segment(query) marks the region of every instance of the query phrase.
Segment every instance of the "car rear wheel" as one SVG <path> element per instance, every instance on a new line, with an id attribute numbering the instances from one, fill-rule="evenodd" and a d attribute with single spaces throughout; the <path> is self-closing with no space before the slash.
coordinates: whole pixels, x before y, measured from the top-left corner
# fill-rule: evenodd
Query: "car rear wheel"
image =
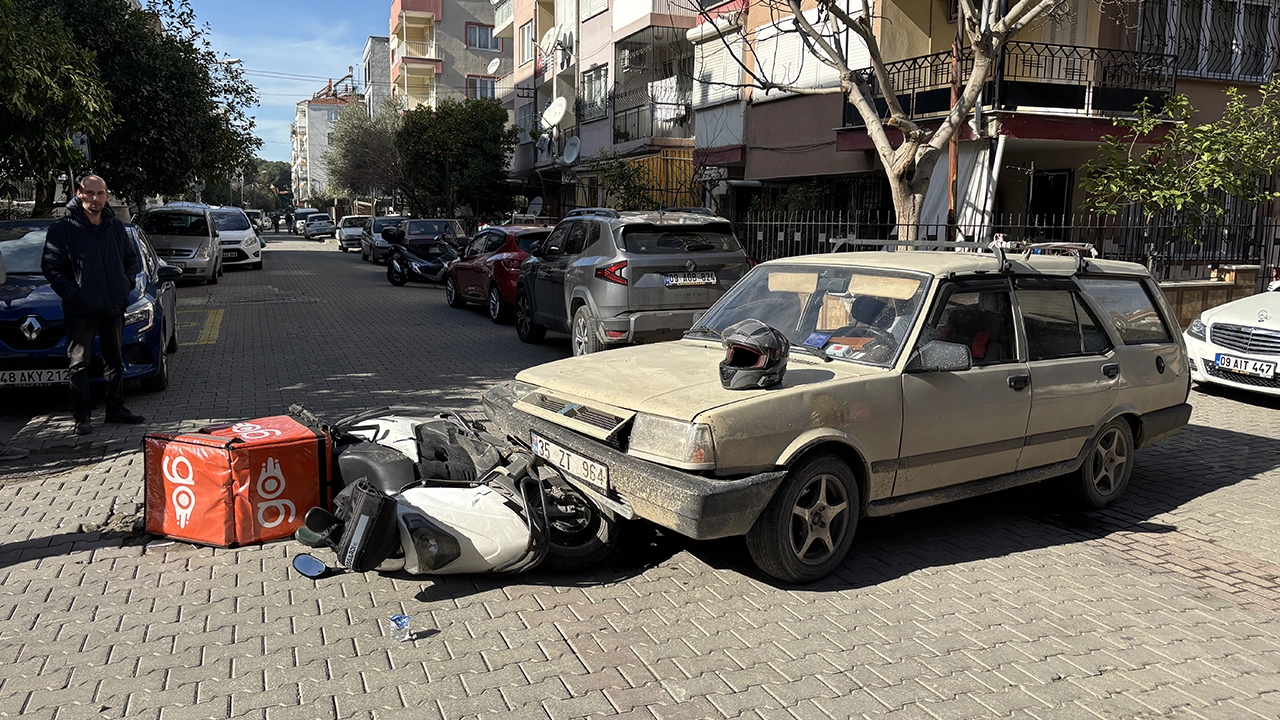
<path id="1" fill-rule="evenodd" d="M 1134 442 L 1131 428 L 1125 419 L 1118 418 L 1106 424 L 1090 442 L 1083 465 L 1071 479 L 1080 501 L 1086 508 L 1101 509 L 1113 504 L 1124 492 L 1130 480 L 1134 456 Z"/>
<path id="2" fill-rule="evenodd" d="M 489 315 L 492 321 L 497 324 L 508 324 L 512 321 L 513 309 L 510 303 L 508 303 L 502 298 L 500 290 L 495 284 L 489 288 L 488 297 L 488 305 Z"/>
<path id="3" fill-rule="evenodd" d="M 545 337 L 548 328 L 535 322 L 533 316 L 532 303 L 526 290 L 522 288 L 517 290 L 514 318 L 517 334 L 521 341 L 527 343 L 534 343 L 541 342 Z"/>
<path id="4" fill-rule="evenodd" d="M 587 306 L 583 304 L 575 311 L 571 330 L 572 338 L 572 351 L 574 356 L 581 356 L 598 352 L 601 348 L 601 343 L 597 334 L 595 320 Z"/>
<path id="5" fill-rule="evenodd" d="M 777 579 L 798 583 L 812 582 L 828 575 L 843 561 L 852 542 L 860 512 L 860 499 L 853 473 L 845 462 L 835 456 L 823 454 L 808 458 L 789 470 L 782 484 L 746 536 L 747 546 L 752 559 L 763 572 Z"/>
<path id="6" fill-rule="evenodd" d="M 465 307 L 466 302 L 460 295 L 457 290 L 456 283 L 451 272 L 446 279 L 445 288 L 445 295 L 448 306 L 456 309 Z"/>

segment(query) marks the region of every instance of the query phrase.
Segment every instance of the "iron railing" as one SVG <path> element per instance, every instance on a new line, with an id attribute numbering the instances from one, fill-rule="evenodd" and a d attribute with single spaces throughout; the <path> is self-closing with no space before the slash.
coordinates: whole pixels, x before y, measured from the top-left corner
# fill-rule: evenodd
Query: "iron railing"
<path id="1" fill-rule="evenodd" d="M 946 224 L 919 224 L 917 238 L 922 241 L 968 240 L 984 245 L 996 237 L 1014 241 L 1040 242 L 1051 241 L 1092 243 L 1102 258 L 1145 264 L 1159 280 L 1207 280 L 1216 267 L 1236 264 L 1261 266 L 1264 274 L 1275 265 L 1280 248 L 1280 218 L 1251 216 L 1244 219 L 1215 219 L 1190 227 L 1166 220 L 1145 224 L 1140 218 L 1121 215 L 1112 217 L 1092 215 L 1054 216 L 1004 215 L 983 227 L 958 227 L 954 236 Z M 750 213 L 734 226 L 750 257 L 759 261 L 799 255 L 844 251 L 881 249 L 879 244 L 898 239 L 898 230 L 890 214 L 815 211 L 811 212 Z"/>
<path id="2" fill-rule="evenodd" d="M 694 117 L 691 91 L 655 94 L 647 89 L 619 92 L 615 89 L 608 98 L 613 108 L 613 140 L 615 144 L 646 138 L 694 138 Z"/>
<path id="3" fill-rule="evenodd" d="M 1144 100 L 1158 109 L 1176 88 L 1177 68 L 1175 55 L 1159 53 L 1010 41 L 1001 52 L 984 94 L 984 108 L 1006 109 L 1032 107 L 1090 115 L 1107 115 L 1132 112 Z M 951 108 L 951 51 L 944 51 L 887 64 L 886 69 L 900 106 L 913 119 L 945 114 Z M 881 87 L 870 70 L 865 70 L 879 112 L 883 117 L 888 112 Z M 844 125 L 856 128 L 863 125 L 862 117 L 851 104 L 845 103 Z M 973 69 L 972 49 L 965 49 L 960 60 L 960 77 L 967 78 Z"/>
<path id="4" fill-rule="evenodd" d="M 495 7 L 494 14 L 494 28 L 501 28 L 505 23 L 510 22 L 513 18 L 514 4 L 514 0 L 505 0 Z"/>

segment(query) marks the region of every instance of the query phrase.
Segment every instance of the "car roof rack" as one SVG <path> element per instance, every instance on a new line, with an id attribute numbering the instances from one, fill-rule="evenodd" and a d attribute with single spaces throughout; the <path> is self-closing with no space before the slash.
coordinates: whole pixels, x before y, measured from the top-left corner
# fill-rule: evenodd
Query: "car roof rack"
<path id="1" fill-rule="evenodd" d="M 569 211 L 565 216 L 566 218 L 588 216 L 599 216 L 613 218 L 617 218 L 621 216 L 616 210 L 609 208 L 596 207 L 592 208 L 580 208 Z"/>
<path id="2" fill-rule="evenodd" d="M 711 216 L 715 216 L 715 213 L 711 209 L 703 207 L 674 207 L 670 208 L 666 208 L 660 212 L 669 213 L 679 212 Z"/>
<path id="3" fill-rule="evenodd" d="M 987 246 L 997 257 L 1000 273 L 1012 271 L 1012 265 L 1007 256 L 1009 251 L 1022 253 L 1024 260 L 1028 260 L 1033 254 L 1058 255 L 1070 255 L 1077 258 L 1076 272 L 1083 272 L 1089 269 L 1088 258 L 1096 258 L 1098 254 L 1093 244 L 1080 242 L 1049 242 L 1029 243 L 1017 241 L 994 240 Z"/>

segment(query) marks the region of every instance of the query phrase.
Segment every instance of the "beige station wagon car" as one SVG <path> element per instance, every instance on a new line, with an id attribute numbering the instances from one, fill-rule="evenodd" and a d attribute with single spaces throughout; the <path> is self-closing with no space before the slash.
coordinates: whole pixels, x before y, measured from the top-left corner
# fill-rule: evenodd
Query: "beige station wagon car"
<path id="1" fill-rule="evenodd" d="M 749 553 L 762 572 L 785 581 L 810 582 L 830 573 L 844 560 L 861 516 L 882 516 L 1061 476 L 1087 508 L 1107 507 L 1125 491 L 1135 459 L 1134 451 L 1180 431 L 1190 416 L 1188 356 L 1174 314 L 1145 267 L 1072 255 L 938 252 L 847 252 L 780 259 L 759 265 L 713 306 L 681 340 L 556 361 L 528 369 L 484 396 L 489 417 L 507 433 L 530 442 L 534 450 L 620 517 L 640 517 L 695 539 L 745 535 Z M 792 345 L 784 382 L 767 389 L 727 390 L 719 380 L 723 330 L 750 317 L 783 331 Z"/>

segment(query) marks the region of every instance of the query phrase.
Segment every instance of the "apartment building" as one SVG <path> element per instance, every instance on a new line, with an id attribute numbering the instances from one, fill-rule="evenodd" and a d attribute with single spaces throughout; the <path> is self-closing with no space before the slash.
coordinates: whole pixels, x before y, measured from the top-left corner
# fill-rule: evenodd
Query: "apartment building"
<path id="1" fill-rule="evenodd" d="M 511 71 L 510 51 L 494 33 L 493 5 L 487 0 L 393 0 L 390 9 L 390 70 L 391 96 L 398 98 L 405 110 L 421 106 L 435 107 L 446 98 L 495 98 L 497 78 Z"/>
<path id="2" fill-rule="evenodd" d="M 1113 117 L 1131 115 L 1142 100 L 1158 106 L 1172 93 L 1186 94 L 1205 120 L 1220 116 L 1227 84 L 1253 89 L 1280 68 L 1280 3 L 1275 0 L 1147 0 L 1127 6 L 1101 6 L 1092 0 L 1067 0 L 1065 16 L 1032 25 L 1007 46 L 979 103 L 979 124 L 962 130 L 958 168 L 959 219 L 989 231 L 1046 239 L 1082 239 L 1099 243 L 1103 251 L 1136 257 L 1143 239 L 1136 232 L 1101 234 L 1074 225 L 1087 206 L 1080 184 L 1083 164 L 1095 157 L 1102 137 L 1116 132 Z M 825 208 L 887 218 L 893 209 L 882 168 L 858 112 L 840 95 L 799 95 L 734 87 L 748 81 L 734 54 L 768 77 L 812 88 L 836 88 L 837 73 L 808 55 L 797 35 L 784 32 L 792 20 L 763 4 L 728 3 L 714 8 L 690 34 L 699 78 L 728 84 L 695 83 L 696 161 L 701 177 L 717 183 L 713 191 L 722 211 L 741 215 L 757 198 L 800 183 L 820 184 Z M 956 32 L 956 3 L 949 0 L 888 0 L 875 7 L 877 37 L 901 103 L 915 121 L 935 128 L 950 106 L 951 44 Z M 948 202 L 947 163 L 944 157 L 933 178 L 921 221 L 934 227 L 926 234 L 946 233 Z M 1260 209 L 1231 206 L 1226 227 L 1213 230 L 1234 238 L 1258 232 Z M 865 48 L 851 35 L 844 49 L 854 67 L 868 67 Z M 891 225 L 869 225 L 867 235 L 889 232 Z M 744 42 L 755 52 L 741 53 Z"/>
<path id="3" fill-rule="evenodd" d="M 645 167 L 654 187 L 654 204 L 685 205 L 698 198 L 690 189 L 693 179 L 694 118 L 691 103 L 693 88 L 693 47 L 685 35 L 696 25 L 695 6 L 685 0 L 506 0 L 495 7 L 495 34 L 513 44 L 514 71 L 499 82 L 500 96 L 522 134 L 510 168 L 513 179 L 525 183 L 529 196 L 542 196 L 549 215 L 559 215 L 571 207 L 603 204 L 598 174 L 590 169 L 592 159 L 615 154 Z M 566 109 L 554 125 L 544 124 L 545 112 L 560 97 Z M 564 151 L 575 136 L 579 148 L 576 159 Z"/>
<path id="4" fill-rule="evenodd" d="M 389 36 L 369 36 L 362 55 L 362 83 L 367 109 L 371 116 L 382 109 L 391 95 L 390 54 Z"/>
<path id="5" fill-rule="evenodd" d="M 304 206 L 310 197 L 328 192 L 328 178 L 325 166 L 325 153 L 330 145 L 333 127 L 340 111 L 352 104 L 363 104 L 364 97 L 352 88 L 349 76 L 336 82 L 330 80 L 326 87 L 315 93 L 312 98 L 298 102 L 295 111 L 295 120 L 291 127 L 292 152 L 291 156 L 292 188 L 294 198 L 299 207 Z"/>

